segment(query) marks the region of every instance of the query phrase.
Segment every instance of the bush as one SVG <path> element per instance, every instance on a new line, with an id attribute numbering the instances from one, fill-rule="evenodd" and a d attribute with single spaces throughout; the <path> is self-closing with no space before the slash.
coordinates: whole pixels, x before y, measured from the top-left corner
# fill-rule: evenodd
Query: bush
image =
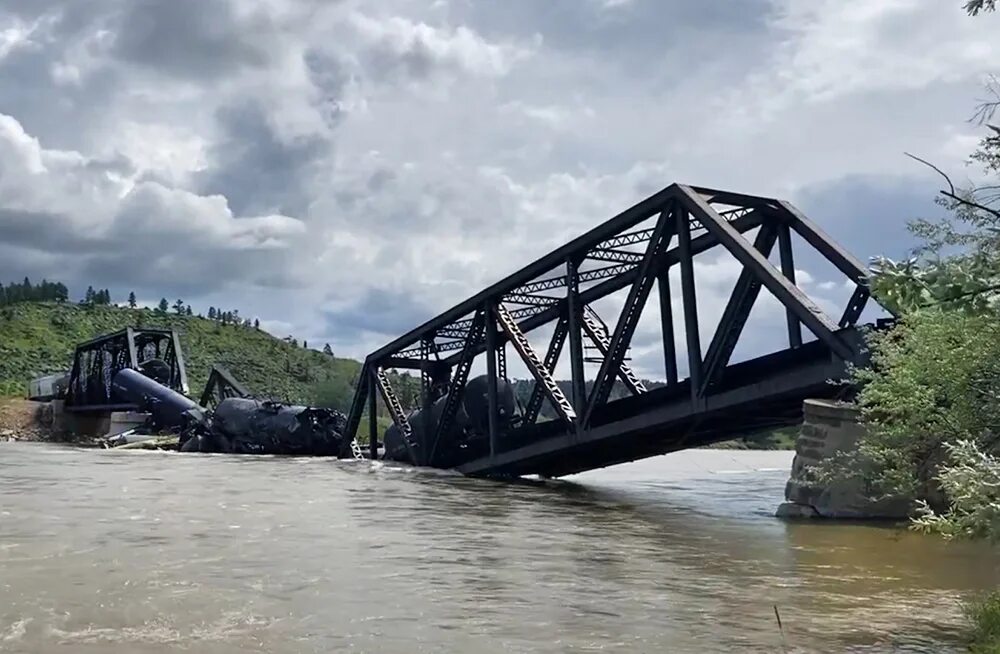
<path id="1" fill-rule="evenodd" d="M 966 605 L 965 610 L 966 615 L 972 626 L 972 641 L 971 651 L 983 654 L 1000 654 L 1000 590 L 996 590 Z"/>
<path id="2" fill-rule="evenodd" d="M 947 538 L 989 538 L 995 541 L 1000 539 L 1000 460 L 983 452 L 971 441 L 961 441 L 955 444 L 945 443 L 950 458 L 938 478 L 942 488 L 951 502 L 945 513 L 937 513 L 924 502 L 920 504 L 919 515 L 914 521 L 914 527 L 921 531 L 939 534 Z M 995 599 L 1000 620 L 1000 595 Z M 999 620 L 996 628 L 1000 629 Z"/>

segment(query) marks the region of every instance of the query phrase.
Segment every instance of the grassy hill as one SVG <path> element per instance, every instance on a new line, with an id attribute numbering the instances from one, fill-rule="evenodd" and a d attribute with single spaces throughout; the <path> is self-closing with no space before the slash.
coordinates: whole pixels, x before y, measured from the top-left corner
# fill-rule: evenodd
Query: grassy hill
<path id="1" fill-rule="evenodd" d="M 173 328 L 179 331 L 192 394 L 197 397 L 203 388 L 212 365 L 218 363 L 226 366 L 254 395 L 298 403 L 320 402 L 345 410 L 361 366 L 357 361 L 332 357 L 321 352 L 294 346 L 263 331 L 241 326 L 225 325 L 203 318 L 161 313 L 146 309 L 132 309 L 110 306 L 28 302 L 0 308 L 0 396 L 21 396 L 25 394 L 28 380 L 40 375 L 69 370 L 75 345 L 91 338 L 132 326 Z"/>

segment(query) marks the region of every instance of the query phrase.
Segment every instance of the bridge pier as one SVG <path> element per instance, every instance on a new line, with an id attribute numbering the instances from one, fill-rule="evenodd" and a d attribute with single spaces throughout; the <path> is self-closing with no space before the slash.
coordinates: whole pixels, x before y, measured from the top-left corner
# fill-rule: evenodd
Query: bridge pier
<path id="1" fill-rule="evenodd" d="M 854 450 L 865 435 L 865 428 L 861 423 L 858 409 L 855 405 L 826 399 L 806 399 L 803 404 L 803 422 L 796 443 L 796 453 L 785 491 L 786 501 L 778 507 L 776 514 L 780 518 L 905 519 L 909 509 L 908 502 L 892 498 L 875 502 L 866 497 L 860 480 L 846 480 L 833 482 L 827 485 L 817 485 L 808 480 L 807 469 L 841 453 Z"/>

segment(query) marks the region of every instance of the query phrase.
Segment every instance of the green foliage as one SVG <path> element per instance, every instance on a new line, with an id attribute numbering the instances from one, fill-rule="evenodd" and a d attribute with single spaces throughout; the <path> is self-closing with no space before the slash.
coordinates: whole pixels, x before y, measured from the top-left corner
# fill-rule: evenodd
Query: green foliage
<path id="1" fill-rule="evenodd" d="M 942 488 L 951 501 L 947 511 L 938 514 L 925 502 L 920 503 L 918 516 L 914 521 L 914 528 L 925 533 L 935 533 L 949 539 L 958 538 L 988 538 L 995 541 L 1000 539 L 1000 460 L 983 452 L 971 440 L 945 444 L 949 455 L 949 465 L 945 466 L 938 478 Z M 995 635 L 1000 639 L 1000 630 Z"/>
<path id="2" fill-rule="evenodd" d="M 340 376 L 329 378 L 316 384 L 314 388 L 311 403 L 317 406 L 336 409 L 345 412 L 349 412 L 354 393 L 354 388 L 350 381 Z"/>
<path id="3" fill-rule="evenodd" d="M 1000 590 L 996 590 L 968 603 L 965 607 L 966 616 L 972 626 L 972 644 L 969 651 L 979 654 L 1000 654 Z"/>
<path id="4" fill-rule="evenodd" d="M 854 376 L 861 388 L 858 401 L 869 432 L 855 453 L 843 455 L 827 464 L 828 472 L 837 468 L 853 475 L 864 469 L 872 498 L 902 494 L 921 500 L 932 499 L 936 486 L 934 477 L 947 459 L 946 444 L 967 440 L 989 451 L 996 446 L 996 434 L 1000 432 L 1000 405 L 995 401 L 1000 395 L 1000 323 L 993 315 L 977 315 L 931 309 L 910 313 L 894 330 L 870 336 L 873 367 L 855 370 Z"/>

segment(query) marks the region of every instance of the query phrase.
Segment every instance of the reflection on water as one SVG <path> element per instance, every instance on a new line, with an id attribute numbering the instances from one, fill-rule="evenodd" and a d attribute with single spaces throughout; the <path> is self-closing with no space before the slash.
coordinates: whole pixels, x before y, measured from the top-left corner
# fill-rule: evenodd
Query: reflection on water
<path id="1" fill-rule="evenodd" d="M 269 652 L 474 652 L 901 651 L 960 651 L 960 599 L 1000 581 L 1000 563 L 995 550 L 980 544 L 948 544 L 898 528 L 789 524 L 773 519 L 790 465 L 790 453 L 691 451 L 558 481 L 506 484 L 365 462 L 89 451 L 24 444 L 0 445 L 0 651 L 9 652 Z"/>

